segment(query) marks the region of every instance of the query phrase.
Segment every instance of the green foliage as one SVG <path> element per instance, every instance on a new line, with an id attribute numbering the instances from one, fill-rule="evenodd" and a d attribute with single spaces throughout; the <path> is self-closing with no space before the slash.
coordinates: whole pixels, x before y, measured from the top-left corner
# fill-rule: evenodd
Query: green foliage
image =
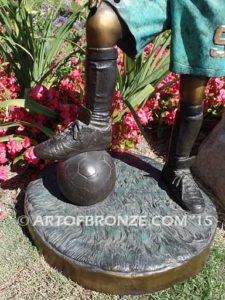
<path id="1" fill-rule="evenodd" d="M 73 3 L 71 10 L 66 17 L 66 22 L 58 27 L 55 22 L 60 15 L 63 1 L 56 2 L 51 6 L 46 15 L 40 7 L 42 1 L 26 0 L 15 1 L 13 0 L 0 0 L 0 23 L 2 27 L 0 31 L 0 57 L 10 64 L 10 69 L 14 72 L 21 90 L 20 95 L 22 99 L 10 100 L 9 92 L 5 89 L 5 95 L 8 100 L 0 102 L 0 109 L 9 109 L 10 106 L 22 107 L 32 112 L 54 119 L 59 115 L 45 106 L 29 99 L 29 90 L 38 84 L 43 84 L 49 88 L 56 79 L 56 73 L 61 71 L 72 56 L 80 54 L 84 55 L 84 50 L 78 44 L 80 39 L 83 34 L 83 29 L 77 30 L 73 29 L 74 23 L 83 20 L 84 8 Z M 48 128 L 35 123 L 23 122 L 19 122 L 5 123 L 0 125 L 1 129 L 16 127 L 20 125 L 31 127 L 36 127 L 49 137 L 53 135 L 53 131 Z M 21 138 L 17 136 L 9 137 L 15 140 Z"/>
<path id="2" fill-rule="evenodd" d="M 137 108 L 143 107 L 147 99 L 154 96 L 157 90 L 158 92 L 157 85 L 169 74 L 170 56 L 170 47 L 171 37 L 170 30 L 159 35 L 155 40 L 152 48 L 146 59 L 144 53 L 135 60 L 130 59 L 128 56 L 124 54 L 124 70 L 118 69 L 118 83 L 117 88 L 121 95 L 126 106 L 126 108 L 114 119 L 114 123 L 119 122 L 127 111 L 130 110 L 142 134 L 148 143 L 149 139 L 144 127 L 143 127 L 135 110 Z M 159 89 L 162 90 L 175 82 L 166 83 L 166 84 Z"/>
<path id="3" fill-rule="evenodd" d="M 9 100 L 0 105 L 0 108 L 16 105 L 27 109 L 38 114 L 41 114 L 49 118 L 57 118 L 57 114 L 44 106 L 28 99 L 29 90 L 37 84 L 43 84 L 47 87 L 50 87 L 57 77 L 63 74 L 67 67 L 67 63 L 72 56 L 77 55 L 84 57 L 84 50 L 79 42 L 84 30 L 77 30 L 73 29 L 74 23 L 84 20 L 86 1 L 83 7 L 78 6 L 73 2 L 72 10 L 66 16 L 66 22 L 60 26 L 56 26 L 56 21 L 62 11 L 63 1 L 48 1 L 53 4 L 46 12 L 40 9 L 41 1 L 27 0 L 16 1 L 12 0 L 0 0 L 0 20 L 3 30 L 0 31 L 0 56 L 4 57 L 5 61 L 9 62 L 11 70 L 14 72 L 21 89 L 20 95 L 22 99 L 18 99 L 14 101 Z M 169 58 L 170 32 L 166 32 L 157 37 L 151 50 L 149 56 L 141 55 L 135 61 L 124 55 L 124 66 L 122 71 L 118 68 L 118 82 L 117 87 L 127 107 L 114 119 L 114 123 L 119 122 L 128 109 L 131 111 L 143 135 L 147 138 L 144 130 L 135 111 L 136 108 L 143 106 L 148 98 L 155 93 L 158 84 L 169 72 Z M 40 129 L 49 136 L 52 135 L 44 128 Z"/>
<path id="4" fill-rule="evenodd" d="M 169 48 L 171 37 L 169 32 L 165 32 L 157 37 L 151 50 L 147 58 L 143 54 L 135 60 L 130 59 L 128 56 L 124 55 L 124 72 L 119 70 L 118 71 L 118 83 L 117 88 L 121 95 L 125 103 L 130 109 L 131 105 L 133 108 L 140 107 L 144 105 L 146 99 L 150 97 L 154 93 L 157 86 L 159 82 L 165 78 L 169 73 L 170 53 Z M 128 109 L 123 110 L 114 121 L 114 123 L 119 122 Z M 163 54 L 166 49 L 167 51 L 165 55 Z M 137 119 L 137 116 L 134 117 Z"/>
<path id="5" fill-rule="evenodd" d="M 46 107 L 47 106 L 42 105 L 35 101 L 30 99 L 16 99 L 12 100 L 0 101 L 0 109 L 3 108 L 9 108 L 7 107 L 13 106 L 22 107 L 27 109 L 38 114 L 40 114 L 49 118 L 57 118 L 58 114 L 55 112 Z"/>
<path id="6" fill-rule="evenodd" d="M 18 121 L 16 122 L 11 122 L 0 124 L 0 129 L 7 129 L 15 127 L 19 127 L 21 125 L 30 127 L 34 127 L 38 129 L 43 132 L 46 136 L 51 137 L 54 135 L 53 131 L 50 129 L 44 126 L 33 122 L 33 123 L 22 121 Z"/>
<path id="7" fill-rule="evenodd" d="M 43 83 L 51 85 L 55 72 L 63 66 L 69 58 L 82 50 L 80 47 L 76 47 L 79 40 L 82 35 L 82 31 L 77 32 L 73 30 L 73 35 L 71 35 L 71 31 L 73 24 L 82 18 L 81 14 L 83 10 L 83 6 L 79 9 L 77 5 L 68 17 L 66 22 L 60 26 L 56 26 L 55 22 L 59 14 L 62 0 L 56 7 L 52 8 L 47 17 L 43 13 L 37 6 L 36 2 L 32 0 L 23 0 L 19 1 L 7 0 L 0 0 L 0 21 L 3 28 L 0 32 L 0 56 L 10 63 L 11 69 L 15 74 L 22 91 L 21 96 L 25 97 L 31 87 Z"/>

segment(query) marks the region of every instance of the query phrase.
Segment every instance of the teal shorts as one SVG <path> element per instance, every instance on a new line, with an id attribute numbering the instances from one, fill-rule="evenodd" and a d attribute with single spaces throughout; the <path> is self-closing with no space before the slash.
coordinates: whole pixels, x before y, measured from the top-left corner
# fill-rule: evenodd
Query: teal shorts
<path id="1" fill-rule="evenodd" d="M 171 71 L 181 74 L 188 74 L 211 77 L 216 77 L 225 76 L 225 0 L 131 0 L 106 0 L 113 7 L 120 17 L 126 23 L 134 41 L 133 53 L 129 52 L 129 46 L 121 47 L 127 54 L 134 57 L 138 56 L 151 41 L 160 33 L 168 29 L 172 30 L 171 59 Z"/>

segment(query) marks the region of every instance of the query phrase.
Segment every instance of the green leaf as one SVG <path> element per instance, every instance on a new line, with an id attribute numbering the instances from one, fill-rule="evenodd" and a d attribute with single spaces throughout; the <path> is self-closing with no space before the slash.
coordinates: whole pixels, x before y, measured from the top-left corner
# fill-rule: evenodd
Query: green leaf
<path id="1" fill-rule="evenodd" d="M 15 127 L 19 127 L 21 125 L 25 126 L 38 128 L 39 130 L 43 132 L 46 136 L 51 137 L 54 135 L 54 132 L 50 129 L 44 126 L 40 125 L 36 123 L 31 123 L 22 121 L 18 121 L 16 122 L 12 122 L 0 124 L 0 129 L 6 129 Z"/>
<path id="2" fill-rule="evenodd" d="M 125 104 L 129 103 L 130 104 L 128 108 L 129 108 L 132 106 L 134 108 L 141 105 L 149 96 L 155 90 L 153 86 L 150 84 L 149 83 L 146 87 L 135 94 L 130 96 L 130 98 L 126 100 Z M 113 121 L 114 124 L 120 121 L 124 115 L 127 111 L 129 109 L 124 109 L 124 110 L 120 112 L 120 113 Z"/>
<path id="3" fill-rule="evenodd" d="M 14 165 L 19 162 L 22 161 L 24 161 L 24 155 L 22 154 L 18 156 L 13 160 L 13 165 Z"/>
<path id="4" fill-rule="evenodd" d="M 16 99 L 12 100 L 0 101 L 0 108 L 4 108 L 12 106 L 15 106 L 22 107 L 38 114 L 43 115 L 50 118 L 56 118 L 58 117 L 58 113 L 55 112 L 45 106 L 42 105 L 33 100 L 27 99 Z"/>
<path id="5" fill-rule="evenodd" d="M 14 135 L 8 135 L 6 136 L 0 137 L 0 142 L 8 142 L 10 140 L 22 142 L 24 138 L 25 137 Z"/>
<path id="6" fill-rule="evenodd" d="M 143 54 L 134 61 L 129 58 L 125 55 L 124 58 L 124 68 L 125 72 L 121 72 L 118 68 L 118 82 L 117 87 L 127 107 L 122 111 L 119 114 L 113 121 L 115 123 L 119 122 L 124 115 L 129 109 L 137 107 L 141 107 L 145 104 L 147 99 L 153 96 L 156 88 L 158 84 L 169 72 L 170 56 L 170 52 L 168 48 L 170 44 L 171 37 L 169 31 L 160 35 L 155 39 L 154 44 L 148 57 L 146 59 Z M 162 57 L 163 52 L 167 49 L 167 53 Z M 158 49 L 160 46 L 160 50 Z"/>
<path id="7" fill-rule="evenodd" d="M 26 0 L 14 1 L 0 0 L 0 22 L 5 30 L 0 32 L 0 56 L 4 58 L 10 65 L 11 70 L 14 72 L 21 89 L 21 96 L 25 98 L 24 94 L 24 90 L 41 83 L 45 80 L 50 81 L 47 77 L 54 77 L 54 73 L 59 69 L 63 67 L 63 62 L 73 54 L 78 53 L 76 52 L 82 48 L 76 45 L 82 36 L 84 31 L 75 32 L 73 28 L 73 23 L 80 19 L 85 10 L 86 0 L 82 7 L 74 5 L 73 12 L 68 17 L 67 22 L 60 27 L 55 26 L 55 21 L 60 14 L 60 10 L 64 1 L 58 1 L 49 13 L 47 18 L 43 16 L 41 12 L 38 8 L 37 1 Z"/>
<path id="8" fill-rule="evenodd" d="M 133 107 L 130 103 L 130 102 L 126 100 L 124 101 L 126 105 L 127 105 L 130 110 L 130 111 L 132 114 L 136 123 L 137 124 L 139 129 L 147 142 L 148 144 L 149 142 L 149 138 L 145 131 L 145 130 L 140 121 L 138 116 Z"/>

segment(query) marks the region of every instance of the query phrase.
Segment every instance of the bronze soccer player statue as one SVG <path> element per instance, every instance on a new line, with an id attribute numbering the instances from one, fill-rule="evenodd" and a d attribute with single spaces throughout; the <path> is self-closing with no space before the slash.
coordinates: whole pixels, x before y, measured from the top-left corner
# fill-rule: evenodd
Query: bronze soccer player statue
<path id="1" fill-rule="evenodd" d="M 86 87 L 87 91 L 87 100 L 86 107 L 81 107 L 77 121 L 70 125 L 65 131 L 42 143 L 35 148 L 35 154 L 42 159 L 59 160 L 65 160 L 79 153 L 97 150 L 103 150 L 109 148 L 111 144 L 111 122 L 110 118 L 111 106 L 116 82 L 117 46 L 134 59 L 157 34 L 169 28 L 172 30 L 172 44 L 171 71 L 181 74 L 180 83 L 180 104 L 172 134 L 168 156 L 162 174 L 176 201 L 181 207 L 193 213 L 203 213 L 205 205 L 202 194 L 194 180 L 190 170 L 193 160 L 190 154 L 202 124 L 204 91 L 210 77 L 225 76 L 225 39 L 223 35 L 225 31 L 225 5 L 224 1 L 200 0 L 193 1 L 187 0 L 154 0 L 141 0 L 137 1 L 127 0 L 117 0 L 101 1 L 90 1 L 90 14 L 87 21 Z"/>

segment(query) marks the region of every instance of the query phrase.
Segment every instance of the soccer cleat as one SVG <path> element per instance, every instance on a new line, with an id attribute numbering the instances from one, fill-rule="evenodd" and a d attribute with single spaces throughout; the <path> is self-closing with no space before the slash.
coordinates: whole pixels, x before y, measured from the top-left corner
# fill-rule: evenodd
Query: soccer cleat
<path id="1" fill-rule="evenodd" d="M 111 146 L 112 133 L 111 126 L 111 109 L 116 83 L 117 57 L 118 56 L 116 47 L 99 49 L 93 48 L 87 48 L 86 73 L 86 88 L 87 100 L 86 107 L 81 106 L 78 115 L 78 121 L 74 122 L 63 132 L 40 144 L 35 147 L 34 152 L 37 157 L 47 160 L 65 160 L 72 156 L 82 152 L 104 150 Z"/>
<path id="2" fill-rule="evenodd" d="M 189 162 L 182 161 L 183 167 L 178 167 L 178 163 L 176 168 L 172 168 L 165 164 L 162 173 L 163 178 L 170 190 L 173 195 L 175 202 L 179 205 L 185 210 L 195 214 L 203 213 L 205 205 L 204 199 L 200 190 L 193 177 L 190 168 L 184 164 Z M 192 161 L 192 158 L 188 159 L 188 160 Z"/>
<path id="3" fill-rule="evenodd" d="M 112 135 L 111 130 L 111 125 L 109 125 L 100 129 L 91 125 L 87 125 L 79 121 L 75 121 L 67 128 L 61 133 L 56 135 L 52 138 L 36 146 L 34 150 L 35 155 L 40 158 L 47 160 L 65 160 L 75 155 L 85 151 L 98 151 L 110 148 L 111 144 Z"/>
<path id="4" fill-rule="evenodd" d="M 190 169 L 193 163 L 193 159 L 190 155 L 193 146 L 201 127 L 203 118 L 203 105 L 191 106 L 181 102 L 180 108 L 176 114 L 176 118 L 171 137 L 168 157 L 162 172 L 162 176 L 174 197 L 174 200 L 184 209 L 194 214 L 203 213 L 205 206 L 204 199 L 201 192 L 192 175 Z"/>

